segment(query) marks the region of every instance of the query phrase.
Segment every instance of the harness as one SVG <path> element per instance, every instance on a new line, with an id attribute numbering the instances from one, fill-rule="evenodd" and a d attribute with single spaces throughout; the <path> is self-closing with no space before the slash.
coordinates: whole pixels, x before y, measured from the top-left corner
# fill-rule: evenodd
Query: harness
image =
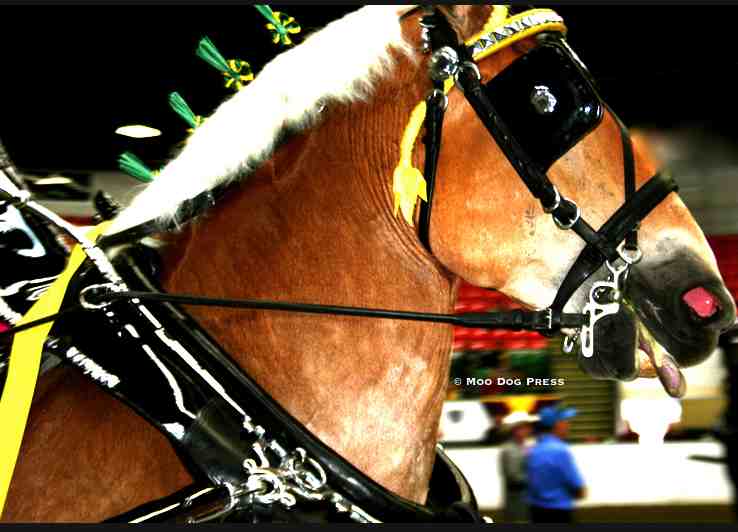
<path id="1" fill-rule="evenodd" d="M 545 174 L 554 163 L 600 123 L 607 109 L 585 69 L 559 34 L 540 34 L 542 29 L 562 32 L 563 20 L 550 10 L 534 10 L 505 20 L 469 44 L 460 43 L 447 18 L 433 8 L 421 20 L 433 87 L 425 102 L 426 157 L 423 175 L 428 193 L 419 213 L 419 238 L 428 250 L 434 186 L 436 181 L 448 91 L 456 84 L 525 184 L 562 230 L 572 230 L 587 243 L 565 278 L 552 305 L 545 310 L 449 315 L 265 301 L 215 299 L 163 293 L 156 281 L 156 254 L 141 244 L 130 245 L 111 262 L 102 249 L 126 244 L 167 228 L 152 221 L 93 242 L 79 230 L 33 201 L 8 172 L 9 160 L 0 173 L 0 201 L 47 221 L 77 241 L 88 258 L 71 280 L 62 304 L 63 315 L 46 317 L 45 322 L 57 319 L 44 348 L 79 369 L 91 380 L 136 411 L 168 438 L 197 482 L 190 488 L 112 519 L 128 522 L 242 520 L 253 521 L 332 519 L 363 522 L 392 521 L 481 521 L 469 484 L 438 446 L 427 506 L 416 505 L 382 488 L 320 441 L 261 389 L 179 305 L 206 305 L 426 321 L 481 328 L 531 329 L 550 335 L 564 328 L 579 329 L 578 340 L 585 358 L 594 354 L 594 333 L 597 321 L 620 310 L 622 288 L 630 267 L 640 259 L 637 238 L 638 223 L 677 187 L 670 177 L 659 173 L 636 191 L 633 152 L 627 129 L 613 113 L 623 140 L 625 202 L 598 231 L 585 221 L 577 204 L 563 196 Z M 538 45 L 489 82 L 483 83 L 476 61 L 513 41 L 538 33 Z M 573 293 L 605 264 L 609 277 L 594 284 L 582 313 L 562 312 Z M 176 224 L 207 210 L 226 191 L 223 187 L 197 196 L 181 208 Z M 13 334 L 38 325 L 40 320 L 15 327 Z M 573 350 L 577 334 L 566 337 L 566 349 Z M 112 216 L 116 209 L 108 204 L 101 209 Z"/>

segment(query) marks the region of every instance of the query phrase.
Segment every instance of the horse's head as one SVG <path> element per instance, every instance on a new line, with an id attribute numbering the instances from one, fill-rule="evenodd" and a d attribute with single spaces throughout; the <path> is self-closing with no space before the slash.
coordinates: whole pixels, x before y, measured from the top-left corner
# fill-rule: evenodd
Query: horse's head
<path id="1" fill-rule="evenodd" d="M 443 130 L 443 140 L 433 198 L 429 240 L 433 254 L 451 271 L 478 286 L 495 288 L 530 307 L 543 309 L 551 305 L 570 269 L 585 245 L 575 232 L 560 229 L 529 190 L 464 94 L 457 89 L 448 93 L 448 105 Z M 720 332 L 735 322 L 735 305 L 722 280 L 713 254 L 700 228 L 676 193 L 670 193 L 643 219 L 638 232 L 638 243 L 643 259 L 628 272 L 623 301 L 617 313 L 600 320 L 594 330 L 594 356 L 580 358 L 580 366 L 595 377 L 627 380 L 658 375 L 668 392 L 679 396 L 685 389 L 679 368 L 702 363 L 715 348 Z M 538 163 L 563 197 L 577 203 L 585 220 L 597 230 L 625 203 L 626 162 L 618 120 L 604 104 L 588 130 L 571 133 L 571 124 L 546 122 L 547 106 L 567 105 L 587 76 L 583 75 L 552 89 L 535 84 L 537 79 L 550 79 L 551 73 L 535 71 L 546 66 L 534 60 L 519 68 L 520 59 L 541 46 L 538 36 L 527 36 L 476 62 L 488 95 L 506 123 L 526 138 L 520 143 Z M 445 15 L 461 39 L 468 43 L 494 13 L 490 6 L 475 6 L 445 10 Z M 566 302 L 565 312 L 581 312 L 589 298 L 592 284 L 605 278 L 607 271 L 604 266 L 580 285 Z M 658 171 L 642 144 L 634 141 L 634 169 L 638 189 Z M 576 112 L 591 112 L 585 96 Z M 554 154 L 550 161 L 540 161 L 541 154 Z M 522 130 L 514 121 L 526 124 Z"/>

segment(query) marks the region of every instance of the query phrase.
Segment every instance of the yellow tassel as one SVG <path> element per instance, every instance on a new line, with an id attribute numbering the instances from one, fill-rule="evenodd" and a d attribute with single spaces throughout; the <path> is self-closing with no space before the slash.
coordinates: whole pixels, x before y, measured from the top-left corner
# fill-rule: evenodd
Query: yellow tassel
<path id="1" fill-rule="evenodd" d="M 395 217 L 401 212 L 405 220 L 410 226 L 414 226 L 414 213 L 418 198 L 427 202 L 426 182 L 421 172 L 412 166 L 412 157 L 414 145 L 425 120 L 426 110 L 426 103 L 423 101 L 417 105 L 413 111 L 400 143 L 400 159 L 393 176 L 394 212 Z"/>

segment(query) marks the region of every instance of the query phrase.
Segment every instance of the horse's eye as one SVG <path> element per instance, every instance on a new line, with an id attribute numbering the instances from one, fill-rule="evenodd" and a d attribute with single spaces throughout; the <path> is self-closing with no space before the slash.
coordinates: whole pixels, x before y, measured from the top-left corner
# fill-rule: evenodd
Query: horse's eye
<path id="1" fill-rule="evenodd" d="M 558 102 L 556 98 L 548 87 L 544 85 L 536 85 L 533 90 L 530 97 L 531 103 L 538 114 L 544 115 L 552 113 L 555 111 Z"/>

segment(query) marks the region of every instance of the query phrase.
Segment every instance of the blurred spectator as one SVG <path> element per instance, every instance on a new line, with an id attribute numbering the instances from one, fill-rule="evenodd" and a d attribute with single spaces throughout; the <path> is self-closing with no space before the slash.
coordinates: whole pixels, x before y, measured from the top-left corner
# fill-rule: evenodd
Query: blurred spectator
<path id="1" fill-rule="evenodd" d="M 500 468 L 503 478 L 504 522 L 515 522 L 519 523 L 528 522 L 530 518 L 526 499 L 527 493 L 527 476 L 526 467 L 527 453 L 526 442 L 532 433 L 532 422 L 537 419 L 524 412 L 514 412 L 506 417 L 503 421 L 503 428 L 509 431 L 509 440 L 503 445 L 500 455 Z"/>
<path id="2" fill-rule="evenodd" d="M 572 408 L 565 409 L 555 406 L 543 408 L 539 413 L 541 433 L 536 444 L 528 454 L 527 468 L 528 478 L 528 500 L 532 522 L 537 523 L 573 523 L 574 500 L 583 498 L 586 493 L 584 483 L 565 440 L 569 431 L 569 419 L 576 415 L 576 410 Z"/>

